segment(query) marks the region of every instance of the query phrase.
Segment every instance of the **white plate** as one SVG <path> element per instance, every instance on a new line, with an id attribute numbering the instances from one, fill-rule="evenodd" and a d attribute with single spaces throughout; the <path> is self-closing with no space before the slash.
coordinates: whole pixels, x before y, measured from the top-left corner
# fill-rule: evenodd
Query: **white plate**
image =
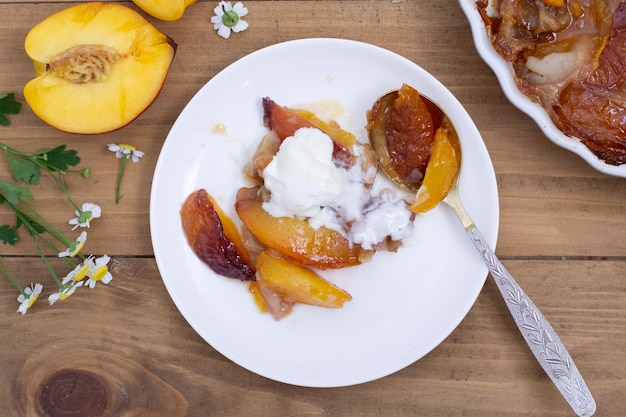
<path id="1" fill-rule="evenodd" d="M 566 135 L 556 127 L 543 107 L 521 92 L 515 82 L 515 74 L 511 64 L 504 60 L 493 48 L 481 16 L 476 7 L 476 0 L 458 0 L 469 22 L 473 36 L 474 43 L 479 54 L 495 74 L 506 96 L 512 104 L 532 118 L 548 138 L 557 145 L 578 155 L 595 169 L 606 174 L 621 177 L 626 177 L 626 165 L 616 166 L 608 164 L 596 156 L 577 138 Z"/>
<path id="2" fill-rule="evenodd" d="M 380 94 L 399 87 L 402 82 L 409 83 L 445 108 L 460 134 L 464 155 L 461 183 L 462 199 L 491 245 L 495 247 L 499 218 L 497 188 L 492 164 L 480 135 L 466 111 L 449 91 L 433 77 L 409 60 L 381 48 L 353 41 L 330 39 L 308 39 L 282 43 L 257 51 L 232 64 L 208 82 L 187 105 L 170 131 L 156 166 L 151 195 L 151 229 L 155 257 L 164 282 L 175 304 L 192 327 L 214 348 L 239 365 L 265 377 L 295 385 L 319 387 L 345 386 L 374 380 L 406 367 L 432 350 L 452 332 L 472 306 L 485 281 L 487 270 L 463 229 L 447 207 L 438 207 L 425 216 L 425 235 L 417 245 L 401 248 L 397 254 L 379 253 L 367 264 L 341 270 L 322 272 L 326 277 L 350 292 L 354 299 L 339 310 L 298 305 L 292 314 L 279 322 L 257 309 L 244 283 L 216 275 L 196 257 L 187 244 L 180 223 L 179 210 L 186 197 L 196 189 L 205 188 L 233 218 L 237 219 L 233 206 L 237 189 L 246 184 L 242 170 L 266 129 L 263 125 L 261 99 L 266 95 L 283 105 L 293 106 L 324 102 L 340 102 L 345 111 L 341 118 L 347 124 L 343 126 L 365 141 L 366 111 Z"/>

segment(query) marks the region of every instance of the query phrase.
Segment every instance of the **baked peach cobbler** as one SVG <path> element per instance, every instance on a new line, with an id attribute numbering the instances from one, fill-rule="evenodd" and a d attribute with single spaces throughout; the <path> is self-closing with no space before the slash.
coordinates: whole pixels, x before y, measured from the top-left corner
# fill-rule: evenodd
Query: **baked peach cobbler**
<path id="1" fill-rule="evenodd" d="M 477 6 L 483 18 L 495 50 L 506 60 L 512 64 L 519 89 L 543 106 L 556 126 L 567 135 L 578 138 L 600 159 L 611 165 L 621 165 L 626 163 L 626 57 L 626 3 L 619 0 L 477 0 Z"/>
<path id="2" fill-rule="evenodd" d="M 286 316 L 295 304 L 301 303 L 324 307 L 341 307 L 353 298 L 347 291 L 338 287 L 323 277 L 324 270 L 355 266 L 368 261 L 379 251 L 396 252 L 403 243 L 419 235 L 415 226 L 416 210 L 410 205 L 415 196 L 397 188 L 377 174 L 379 165 L 370 144 L 359 140 L 333 120 L 323 120 L 310 111 L 283 106 L 266 97 L 262 100 L 264 124 L 268 132 L 261 138 L 254 154 L 243 170 L 250 185 L 236 190 L 235 209 L 241 228 L 222 210 L 206 189 L 199 189 L 190 194 L 182 206 L 180 214 L 184 233 L 195 254 L 217 274 L 247 282 L 258 306 L 276 319 Z M 368 112 L 368 129 L 383 128 L 399 148 L 408 149 L 415 137 L 419 137 L 420 146 L 413 149 L 412 160 L 423 161 L 410 175 L 418 185 L 429 186 L 430 200 L 440 199 L 428 172 L 431 153 L 442 121 L 431 117 L 430 110 L 423 104 L 417 91 L 404 84 L 388 113 Z M 410 163 L 401 158 L 393 158 L 397 169 L 406 169 Z M 410 116 L 419 117 L 420 123 L 408 123 Z"/>

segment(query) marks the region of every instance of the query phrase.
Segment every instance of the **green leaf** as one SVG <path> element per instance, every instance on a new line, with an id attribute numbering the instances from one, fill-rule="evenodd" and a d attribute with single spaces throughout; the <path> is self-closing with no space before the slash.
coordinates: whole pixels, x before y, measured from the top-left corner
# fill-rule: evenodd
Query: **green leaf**
<path id="1" fill-rule="evenodd" d="M 39 184 L 41 173 L 39 167 L 33 162 L 29 160 L 17 157 L 10 154 L 7 154 L 8 159 L 10 167 L 14 177 L 18 181 L 22 181 L 27 184 L 32 185 Z"/>
<path id="2" fill-rule="evenodd" d="M 24 213 L 22 213 L 22 220 L 18 220 L 18 224 L 16 226 L 16 230 L 23 223 L 31 227 L 26 227 L 31 235 L 39 234 L 43 234 L 46 230 L 46 228 L 38 222 L 31 217 Z"/>
<path id="3" fill-rule="evenodd" d="M 13 245 L 19 241 L 19 237 L 17 233 L 17 228 L 10 227 L 9 225 L 0 225 L 0 241 L 5 244 Z"/>
<path id="4" fill-rule="evenodd" d="M 9 203 L 14 205 L 18 203 L 20 199 L 24 198 L 29 200 L 33 200 L 33 197 L 28 188 L 28 187 L 20 185 L 8 183 L 0 180 L 0 192 L 3 196 Z"/>
<path id="5" fill-rule="evenodd" d="M 69 166 L 75 166 L 80 162 L 80 158 L 75 150 L 66 150 L 66 145 L 61 145 L 53 149 L 43 152 L 38 158 L 43 161 L 52 169 L 58 171 L 66 171 Z"/>
<path id="6" fill-rule="evenodd" d="M 22 104 L 18 102 L 14 99 L 14 93 L 9 93 L 7 94 L 0 94 L 0 125 L 4 126 L 8 126 L 10 123 L 9 119 L 5 116 L 8 114 L 17 114 L 20 112 Z"/>

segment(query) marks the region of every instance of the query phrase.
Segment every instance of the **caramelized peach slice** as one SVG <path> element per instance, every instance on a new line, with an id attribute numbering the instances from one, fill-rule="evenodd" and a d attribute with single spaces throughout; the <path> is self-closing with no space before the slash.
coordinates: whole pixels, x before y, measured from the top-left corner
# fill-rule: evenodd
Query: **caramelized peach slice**
<path id="1" fill-rule="evenodd" d="M 48 17 L 30 30 L 25 41 L 26 54 L 34 61 L 37 77 L 27 83 L 24 89 L 24 96 L 34 113 L 47 123 L 61 130 L 74 133 L 93 134 L 111 131 L 126 125 L 138 116 L 155 100 L 164 82 L 175 53 L 175 43 L 166 35 L 159 31 L 137 12 L 120 4 L 97 2 L 88 2 L 69 7 Z"/>
<path id="2" fill-rule="evenodd" d="M 262 172 L 273 159 L 279 150 L 281 143 L 281 141 L 274 131 L 269 131 L 263 138 L 259 144 L 252 158 L 244 167 L 244 172 L 252 181 L 258 185 L 262 185 L 263 183 Z"/>
<path id="3" fill-rule="evenodd" d="M 294 302 L 326 307 L 340 308 L 345 302 L 353 299 L 349 293 L 332 284 L 313 271 L 269 252 L 264 250 L 257 259 L 257 280 L 260 285 L 270 288 L 286 299 Z"/>
<path id="4" fill-rule="evenodd" d="M 243 280 L 255 280 L 255 271 L 251 265 L 249 252 L 243 243 L 238 230 L 233 222 L 218 206 L 206 190 L 198 190 L 188 196 L 180 211 L 183 229 L 189 244 L 199 258 L 204 262 L 216 273 L 228 277 Z"/>
<path id="5" fill-rule="evenodd" d="M 256 306 L 258 307 L 261 312 L 268 312 L 268 308 L 263 296 L 261 292 L 261 289 L 257 281 L 250 281 L 248 286 L 248 290 L 252 296 Z"/>
<path id="6" fill-rule="evenodd" d="M 266 97 L 263 99 L 264 117 L 264 125 L 276 133 L 280 140 L 293 136 L 299 128 L 308 127 L 317 128 L 329 136 L 334 141 L 334 157 L 345 162 L 351 158 L 353 148 L 357 143 L 356 137 L 351 133 L 342 129 L 336 123 L 327 123 L 316 117 L 314 113 L 305 110 L 297 109 L 293 109 L 276 104 L 273 100 Z"/>
<path id="7" fill-rule="evenodd" d="M 166 21 L 172 21 L 180 19 L 183 15 L 186 8 L 197 1 L 195 0 L 133 0 L 134 3 L 147 13 L 158 19 Z"/>
<path id="8" fill-rule="evenodd" d="M 275 320 L 279 320 L 290 314 L 293 308 L 296 303 L 287 299 L 273 289 L 261 284 L 257 281 L 249 282 L 249 290 L 253 295 L 255 303 L 261 312 L 265 313 L 269 312 Z"/>
<path id="9" fill-rule="evenodd" d="M 589 75 L 589 77 L 585 82 L 594 85 L 607 87 L 609 91 L 623 85 L 626 81 L 626 57 L 624 53 L 624 45 L 626 45 L 626 3 L 621 2 L 614 13 L 610 30 L 605 46 L 598 58 L 597 68 Z M 625 100 L 621 99 L 622 103 Z"/>
<path id="10" fill-rule="evenodd" d="M 541 0 L 545 5 L 555 7 L 563 7 L 565 4 L 565 0 Z"/>
<path id="11" fill-rule="evenodd" d="M 386 157 L 384 163 L 386 171 L 393 172 L 395 177 L 410 189 L 417 189 L 422 181 L 430 155 L 437 121 L 433 114 L 431 103 L 422 98 L 417 90 L 407 84 L 403 84 L 396 94 L 387 94 L 376 101 L 367 115 L 368 122 L 366 129 L 375 137 L 384 138 Z"/>
<path id="12" fill-rule="evenodd" d="M 425 212 L 433 208 L 443 200 L 454 185 L 460 171 L 461 157 L 461 151 L 456 131 L 448 119 L 446 118 L 435 133 L 433 145 L 430 158 L 425 173 L 424 179 L 413 200 L 410 207 L 411 211 L 416 213 Z"/>
<path id="13" fill-rule="evenodd" d="M 240 218 L 249 231 L 266 247 L 273 249 L 284 256 L 291 258 L 303 264 L 323 268 L 340 268 L 357 265 L 370 259 L 373 255 L 373 251 L 364 249 L 359 245 L 353 244 L 339 232 L 325 227 L 315 229 L 305 220 L 287 217 L 274 217 L 262 208 L 262 203 L 257 196 L 258 188 L 243 188 L 238 191 L 235 208 Z"/>
<path id="14" fill-rule="evenodd" d="M 624 46 L 626 42 L 626 3 L 620 3 L 614 14 L 610 33 L 604 49 L 598 58 L 597 68 L 590 74 L 587 80 L 579 85 L 571 85 L 563 89 L 559 99 L 559 105 L 553 108 L 557 116 L 555 123 L 566 134 L 580 138 L 592 152 L 609 164 L 618 165 L 626 163 L 626 144 L 624 140 L 626 129 L 626 106 L 623 89 L 615 87 L 626 85 L 626 57 L 624 53 Z"/>

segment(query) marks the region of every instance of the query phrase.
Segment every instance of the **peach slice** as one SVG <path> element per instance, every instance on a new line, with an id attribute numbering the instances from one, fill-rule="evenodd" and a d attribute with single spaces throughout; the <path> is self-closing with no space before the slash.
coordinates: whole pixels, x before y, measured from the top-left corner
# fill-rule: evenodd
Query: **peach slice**
<path id="1" fill-rule="evenodd" d="M 274 290 L 264 285 L 260 285 L 258 281 L 249 282 L 249 291 L 253 296 L 255 303 L 261 312 L 266 313 L 270 313 L 275 320 L 279 320 L 290 314 L 296 303 L 287 299 Z"/>
<path id="2" fill-rule="evenodd" d="M 430 158 L 425 173 L 424 179 L 413 200 L 410 207 L 411 211 L 416 213 L 420 213 L 428 211 L 436 206 L 443 200 L 454 185 L 460 171 L 461 159 L 461 151 L 459 142 L 456 131 L 450 121 L 446 118 L 435 133 L 433 145 Z"/>
<path id="3" fill-rule="evenodd" d="M 555 7 L 563 7 L 565 4 L 565 0 L 541 0 L 545 5 Z"/>
<path id="4" fill-rule="evenodd" d="M 274 291 L 287 300 L 300 303 L 332 308 L 342 307 L 345 302 L 353 299 L 349 293 L 329 282 L 313 271 L 267 251 L 262 251 L 257 260 L 257 281 L 259 285 L 267 287 Z"/>
<path id="5" fill-rule="evenodd" d="M 258 188 L 241 188 L 237 195 L 235 208 L 241 220 L 253 236 L 268 248 L 273 249 L 282 255 L 295 260 L 300 263 L 317 267 L 322 269 L 331 268 L 340 268 L 357 265 L 370 259 L 375 251 L 363 249 L 359 244 L 353 244 L 339 232 L 325 227 L 315 229 L 305 220 L 287 217 L 273 217 L 263 207 L 257 195 Z"/>
<path id="6" fill-rule="evenodd" d="M 172 21 L 180 19 L 183 15 L 187 7 L 194 3 L 197 0 L 133 0 L 134 3 L 147 13 L 158 19 L 166 21 Z"/>
<path id="7" fill-rule="evenodd" d="M 393 172 L 395 177 L 410 189 L 417 189 L 421 184 L 430 155 L 437 120 L 433 117 L 432 107 L 427 100 L 419 94 L 417 90 L 407 84 L 402 84 L 401 88 L 395 93 L 386 94 L 375 102 L 372 108 L 367 114 L 367 123 L 366 128 L 372 137 L 384 139 L 384 154 L 386 158 L 383 162 L 386 171 Z M 381 157 L 383 152 L 379 152 Z"/>
<path id="8" fill-rule="evenodd" d="M 216 273 L 227 277 L 250 281 L 255 280 L 255 272 L 251 264 L 249 251 L 244 244 L 240 234 L 235 224 L 220 208 L 206 190 L 201 189 L 189 195 L 183 204 L 180 212 L 183 229 L 189 244 L 199 258 L 204 262 Z"/>
<path id="9" fill-rule="evenodd" d="M 559 98 L 559 105 L 553 108 L 558 117 L 555 121 L 558 127 L 566 134 L 580 138 L 586 146 L 600 158 L 609 164 L 618 165 L 626 163 L 626 144 L 624 140 L 624 133 L 626 129 L 626 104 L 623 97 L 623 87 L 626 83 L 626 57 L 624 53 L 624 46 L 626 42 L 626 3 L 620 3 L 614 13 L 610 32 L 604 48 L 597 59 L 597 67 L 582 84 L 565 87 Z"/>
<path id="10" fill-rule="evenodd" d="M 142 113 L 156 98 L 162 87 L 175 53 L 175 43 L 166 35 L 160 32 L 137 12 L 119 4 L 96 2 L 88 2 L 69 7 L 46 18 L 30 30 L 25 41 L 25 51 L 34 62 L 37 77 L 26 84 L 24 91 L 25 99 L 36 114 L 47 123 L 61 130 L 73 133 L 93 134 L 111 131 L 126 125 Z"/>
<path id="11" fill-rule="evenodd" d="M 352 165 L 352 152 L 354 147 L 357 143 L 356 137 L 351 133 L 342 129 L 335 123 L 328 123 L 316 117 L 315 114 L 307 110 L 295 109 L 279 105 L 266 96 L 263 100 L 264 117 L 263 119 L 266 127 L 275 132 L 278 137 L 281 141 L 290 136 L 293 136 L 298 129 L 305 127 L 311 127 L 319 129 L 326 134 L 333 140 L 334 146 L 333 155 L 335 160 L 339 160 L 348 165 Z"/>
<path id="12" fill-rule="evenodd" d="M 257 281 L 250 281 L 248 287 L 249 292 L 252 296 L 255 303 L 259 310 L 264 313 L 269 311 L 266 303 L 261 292 L 261 287 Z"/>

